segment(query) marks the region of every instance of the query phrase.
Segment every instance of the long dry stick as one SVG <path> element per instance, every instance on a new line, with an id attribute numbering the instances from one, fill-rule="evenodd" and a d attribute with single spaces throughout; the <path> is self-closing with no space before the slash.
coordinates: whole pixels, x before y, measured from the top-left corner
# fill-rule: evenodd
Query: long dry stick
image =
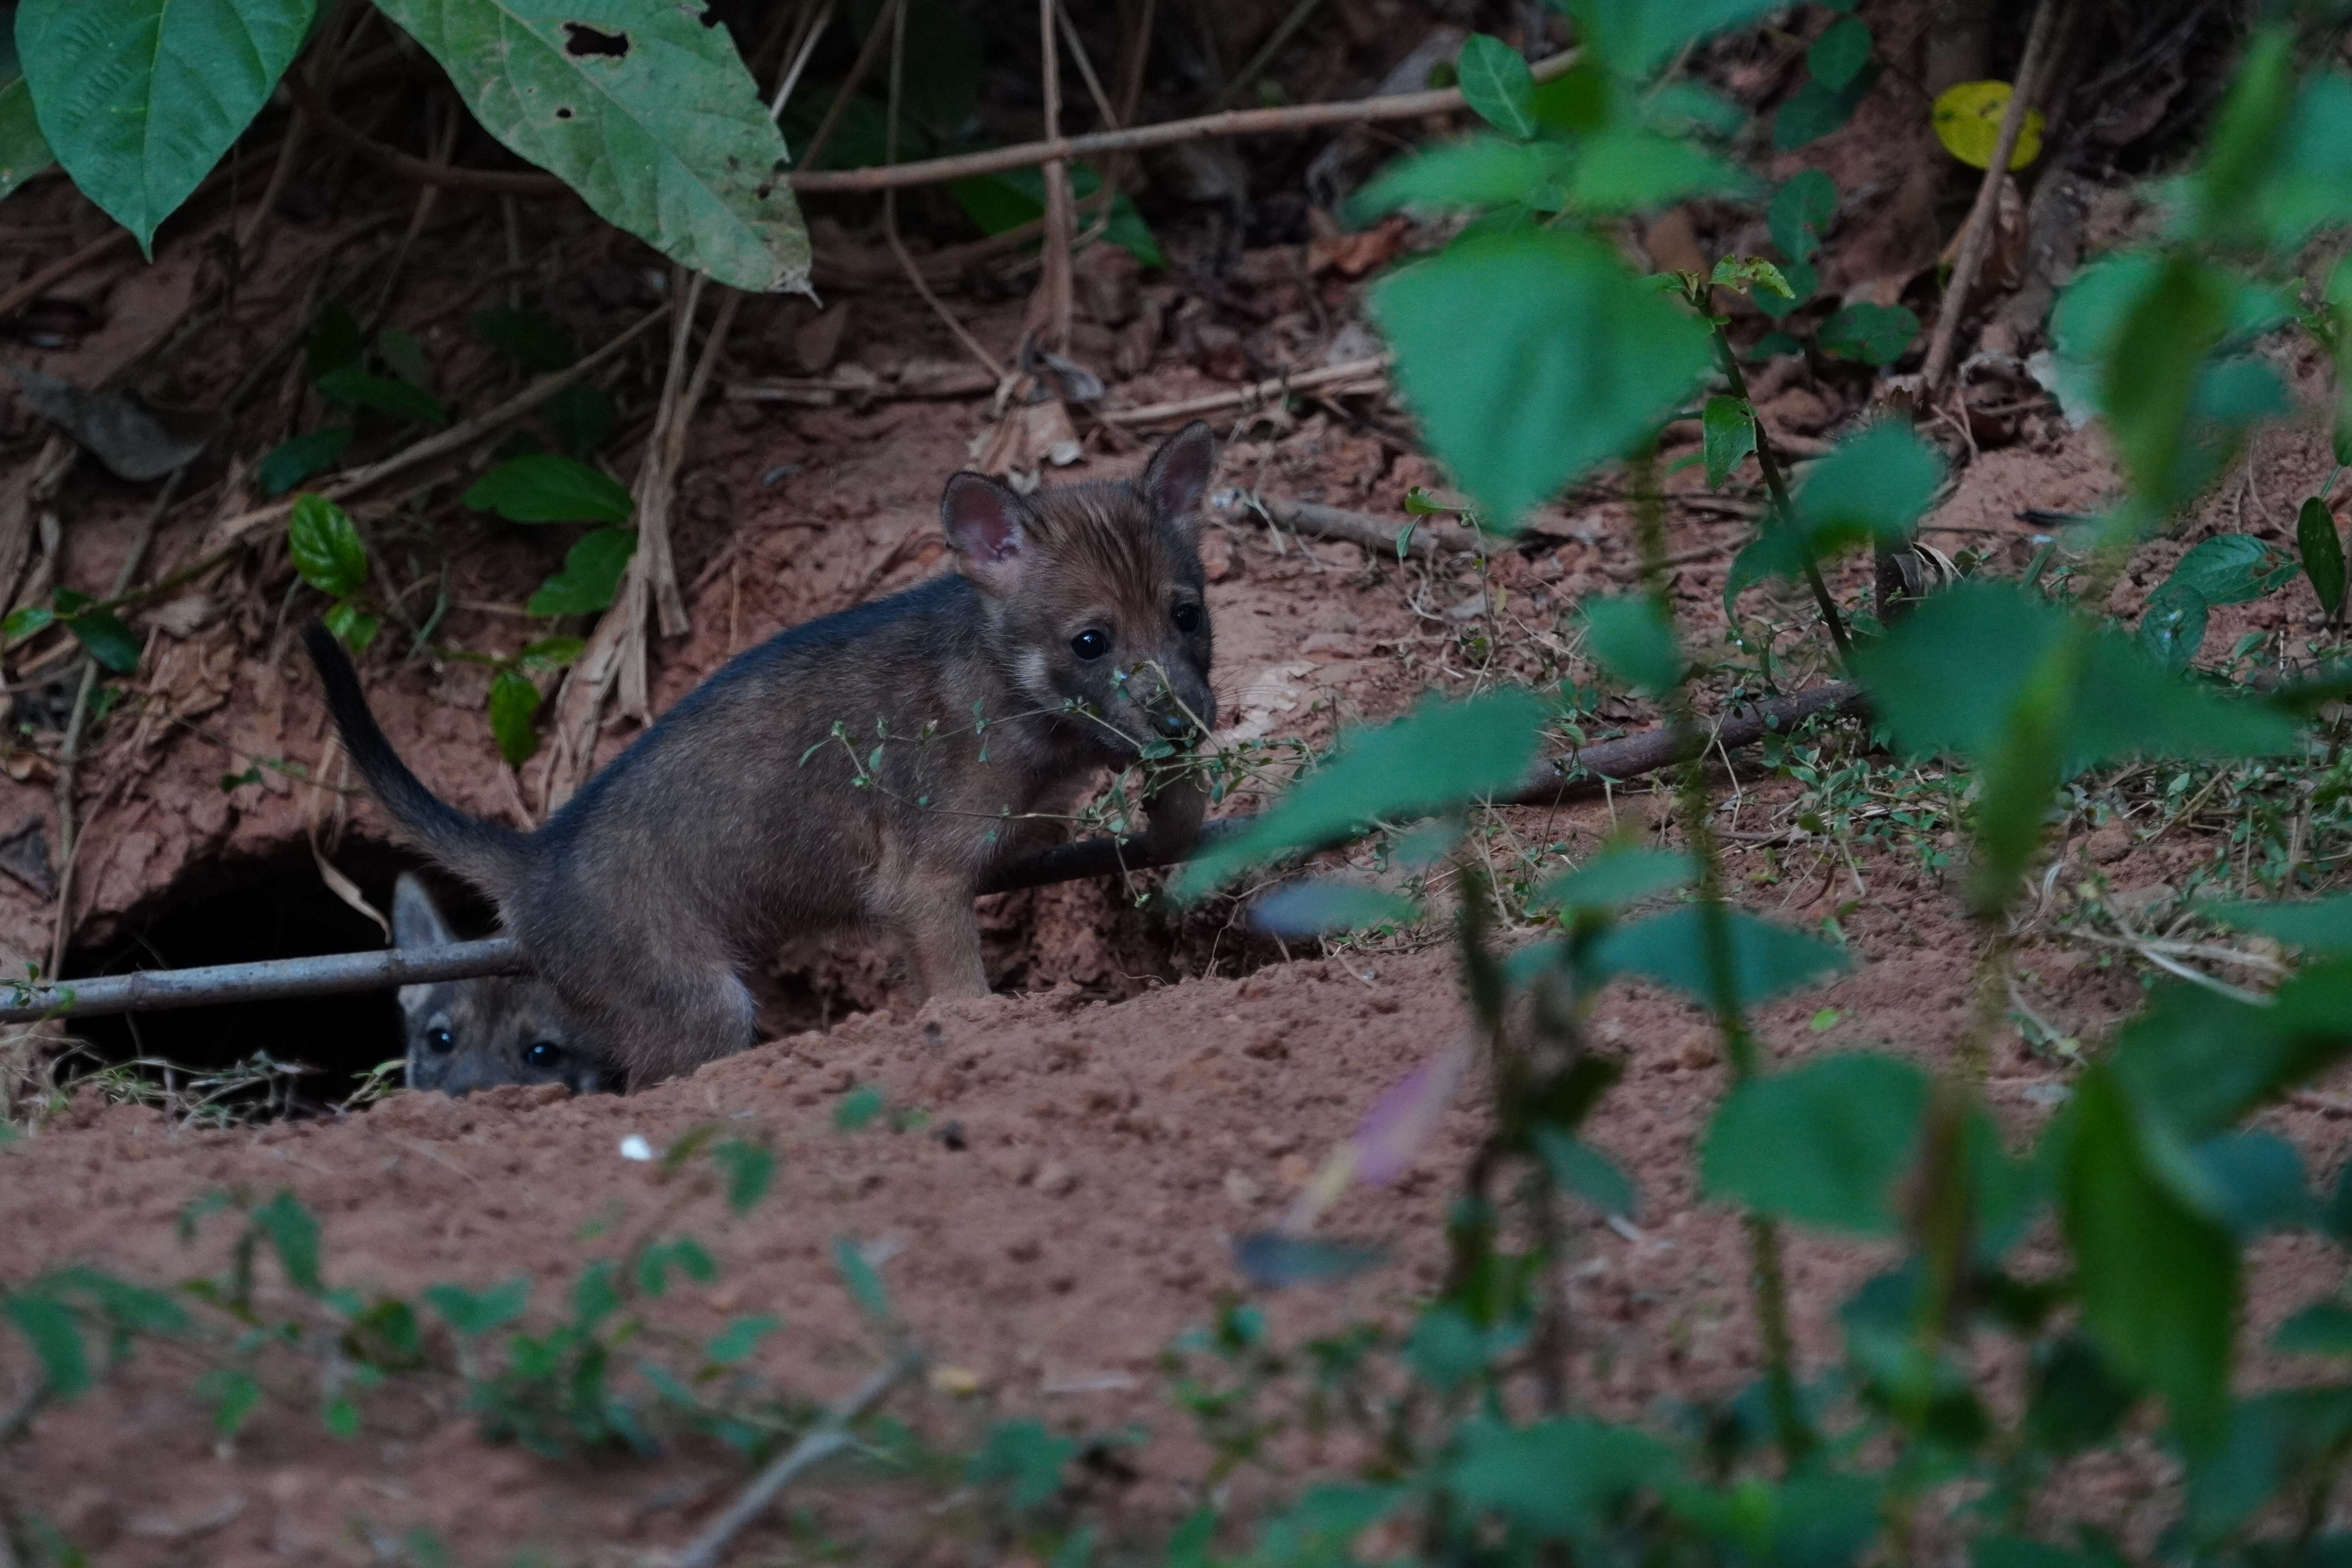
<path id="1" fill-rule="evenodd" d="M 897 13 L 904 8 L 904 0 L 887 0 L 885 13 L 877 15 L 835 97 L 796 163 L 801 169 L 810 168 L 826 151 L 851 100 L 881 58 L 881 49 L 896 25 Z"/>
<path id="2" fill-rule="evenodd" d="M 1323 368 L 1287 374 L 1223 392 L 1128 409 L 1103 409 L 1097 416 L 1105 423 L 1122 425 L 1147 425 L 1177 422 L 1206 414 L 1261 406 L 1282 398 L 1292 391 L 1373 380 L 1384 374 L 1393 357 L 1384 353 Z"/>
<path id="3" fill-rule="evenodd" d="M 501 937 L 449 947 L 264 962 L 186 971 L 152 971 L 61 986 L 0 983 L 0 1024 L 374 989 L 395 984 L 529 972 L 514 940 Z M 1714 751 L 1746 747 L 1770 733 L 1786 733 L 1815 715 L 1856 715 L 1867 710 L 1862 688 L 1851 682 L 1833 682 L 1736 708 L 1717 716 L 1711 725 L 1669 726 L 1538 762 L 1497 804 L 1546 806 L 1601 795 L 1617 784 Z M 1158 868 L 1190 859 L 1247 826 L 1248 817 L 1207 822 L 1195 843 L 1179 847 L 1151 842 L 1147 835 L 1085 839 L 1045 849 L 998 869 L 984 879 L 978 891 L 989 894 Z"/>
<path id="4" fill-rule="evenodd" d="M 766 1467 L 733 1502 L 705 1529 L 675 1561 L 674 1568 L 712 1568 L 735 1537 L 764 1513 L 782 1489 L 804 1471 L 852 1445 L 851 1428 L 900 1382 L 921 1368 L 922 1357 L 911 1349 L 898 1352 L 845 1399 L 830 1409 L 791 1449 Z"/>
<path id="5" fill-rule="evenodd" d="M 1957 333 L 1969 294 L 1988 252 L 2003 184 L 2032 98 L 2036 94 L 2064 0 L 2040 0 L 1989 164 L 1964 226 L 1951 276 L 1944 293 L 1921 378 L 1921 404 L 1932 402 L 1951 367 Z"/>
<path id="6" fill-rule="evenodd" d="M 919 296 L 1001 387 L 1009 372 L 933 292 L 923 271 L 907 249 L 898 225 L 896 190 L 883 193 L 884 236 Z M 896 162 L 903 75 L 906 5 L 895 3 L 891 18 L 893 39 L 888 79 L 888 98 L 886 120 L 885 163 Z"/>
<path id="7" fill-rule="evenodd" d="M 542 404 L 607 361 L 670 313 L 671 306 L 664 302 L 570 367 L 540 376 L 502 404 L 436 436 L 425 437 L 375 463 L 345 473 L 320 488 L 320 493 L 339 501 L 434 459 L 457 452 L 531 413 Z M 258 529 L 287 518 L 295 501 L 290 497 L 228 518 L 213 529 L 206 541 L 214 551 L 233 544 Z"/>
<path id="8" fill-rule="evenodd" d="M 1221 112 L 1196 118 L 1069 137 L 908 163 L 836 171 L 809 169 L 829 140 L 830 127 L 823 124 L 786 181 L 801 194 L 869 192 L 930 184 L 1042 164 L 1054 159 L 1069 162 L 1221 137 L 1291 132 L 1330 126 L 1424 118 L 1459 111 L 1467 106 L 1458 88 L 1341 101 Z M 298 88 L 297 100 L 328 133 L 356 145 L 388 170 L 406 179 L 463 190 L 523 196 L 555 196 L 570 193 L 570 187 L 553 174 L 442 167 L 366 137 Z M 1538 83 L 1564 74 L 1577 61 L 1577 52 L 1569 49 L 1531 68 Z M 877 44 L 879 18 L 867 44 Z M 854 79 L 862 79 L 865 71 L 853 65 Z M 863 49 L 859 60 L 870 69 Z"/>
<path id="9" fill-rule="evenodd" d="M 1042 275 L 1030 311 L 1029 326 L 1033 342 L 1057 355 L 1067 352 L 1073 310 L 1072 248 L 1075 234 L 1067 160 L 1047 159 L 1043 165 L 1045 229 L 1041 251 Z M 1055 20 L 1059 0 L 1039 0 L 1044 123 L 1047 142 L 1060 139 L 1060 80 L 1058 42 Z"/>

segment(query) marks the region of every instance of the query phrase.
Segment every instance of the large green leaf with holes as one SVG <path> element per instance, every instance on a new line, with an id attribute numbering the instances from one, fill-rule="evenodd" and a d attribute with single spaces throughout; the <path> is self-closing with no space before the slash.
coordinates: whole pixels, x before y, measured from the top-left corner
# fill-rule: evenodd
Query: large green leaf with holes
<path id="1" fill-rule="evenodd" d="M 313 0 L 26 0 L 16 15 L 16 42 L 43 139 L 80 190 L 150 247 L 155 229 L 190 194 L 257 114 L 306 36 L 313 16 Z"/>
<path id="2" fill-rule="evenodd" d="M 787 151 L 724 26 L 704 25 L 701 6 L 666 0 L 379 0 L 380 8 L 408 30 L 445 68 L 482 125 L 517 154 L 562 177 L 597 213 L 680 262 L 736 288 L 758 291 L 806 289 L 810 252 L 799 208 L 783 176 Z"/>

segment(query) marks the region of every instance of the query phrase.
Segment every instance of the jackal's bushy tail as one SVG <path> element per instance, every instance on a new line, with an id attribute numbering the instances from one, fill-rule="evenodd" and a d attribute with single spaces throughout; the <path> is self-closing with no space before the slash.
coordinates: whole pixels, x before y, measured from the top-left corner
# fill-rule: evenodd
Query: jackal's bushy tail
<path id="1" fill-rule="evenodd" d="M 432 858 L 497 900 L 505 897 L 520 880 L 525 855 L 526 837 L 509 827 L 472 817 L 442 800 L 419 780 L 397 754 L 368 707 L 354 668 L 334 636 L 315 621 L 303 630 L 303 642 L 320 676 L 331 711 L 347 752 L 374 796 L 399 826 Z"/>

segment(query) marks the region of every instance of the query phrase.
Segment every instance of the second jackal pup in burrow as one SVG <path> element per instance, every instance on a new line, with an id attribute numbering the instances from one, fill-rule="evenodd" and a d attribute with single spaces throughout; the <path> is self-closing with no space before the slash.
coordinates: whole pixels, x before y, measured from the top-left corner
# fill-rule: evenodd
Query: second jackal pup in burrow
<path id="1" fill-rule="evenodd" d="M 742 976 L 790 932 L 877 924 L 898 934 L 924 995 L 976 995 L 987 992 L 972 897 L 986 871 L 1022 846 L 1024 816 L 1062 810 L 1090 774 L 1213 723 L 1210 626 L 1197 548 L 1197 506 L 1215 461 L 1212 432 L 1195 423 L 1160 447 L 1139 480 L 1082 483 L 1026 497 L 968 471 L 948 481 L 940 512 L 958 570 L 895 596 L 792 628 L 736 658 L 679 702 L 533 833 L 470 818 L 435 795 L 403 763 L 372 717 L 348 658 L 320 626 L 305 633 L 344 743 L 375 797 L 424 850 L 495 900 L 508 931 L 575 1016 L 574 1039 L 639 1085 L 752 1044 L 755 1005 Z M 1199 793 L 1170 790 L 1153 808 L 1152 835 L 1181 837 L 1198 826 Z"/>

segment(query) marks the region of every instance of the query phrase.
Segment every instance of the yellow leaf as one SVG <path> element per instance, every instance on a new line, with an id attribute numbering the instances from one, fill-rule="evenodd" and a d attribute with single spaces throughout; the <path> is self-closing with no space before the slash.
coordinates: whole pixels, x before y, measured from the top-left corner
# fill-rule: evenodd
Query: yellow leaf
<path id="1" fill-rule="evenodd" d="M 1954 157 L 1972 167 L 1984 170 L 1990 163 L 2011 94 L 2011 84 L 1997 79 L 1958 83 L 1945 90 L 1936 100 L 1931 119 L 1938 140 Z M 2039 155 L 2044 118 L 2040 111 L 2028 110 L 2009 163 L 2011 171 L 2026 167 Z"/>

